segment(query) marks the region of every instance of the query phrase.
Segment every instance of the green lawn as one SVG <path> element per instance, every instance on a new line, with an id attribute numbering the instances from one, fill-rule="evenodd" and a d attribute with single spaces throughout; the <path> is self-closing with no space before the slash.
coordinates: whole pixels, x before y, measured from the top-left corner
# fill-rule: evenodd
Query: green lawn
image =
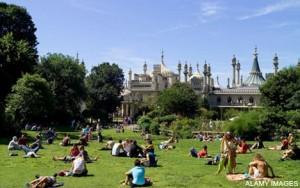
<path id="1" fill-rule="evenodd" d="M 160 167 L 146 169 L 146 176 L 151 177 L 154 183 L 153 187 L 192 187 L 206 187 L 212 188 L 223 187 L 245 187 L 245 182 L 234 183 L 226 180 L 224 171 L 219 175 L 214 175 L 218 166 L 211 166 L 205 165 L 205 159 L 200 159 L 190 158 L 187 154 L 190 147 L 193 146 L 199 149 L 204 143 L 187 139 L 185 140 L 180 140 L 175 150 L 169 151 L 163 151 L 156 149 Z M 0 154 L 1 158 L 0 165 L 0 188 L 9 188 L 14 187 L 18 188 L 23 187 L 25 183 L 33 179 L 36 174 L 45 175 L 50 175 L 63 169 L 69 169 L 71 164 L 58 161 L 53 161 L 51 156 L 56 155 L 63 156 L 69 153 L 69 148 L 58 146 L 60 140 L 56 140 L 52 145 L 44 145 L 45 149 L 39 151 L 41 158 L 22 158 L 23 152 L 19 151 L 19 156 L 12 157 L 8 156 L 6 141 L 2 139 L 0 147 Z M 124 173 L 133 166 L 133 159 L 112 157 L 109 151 L 102 151 L 98 150 L 104 145 L 92 140 L 86 149 L 91 156 L 101 156 L 99 161 L 87 165 L 90 175 L 86 177 L 59 177 L 57 181 L 65 183 L 65 188 L 87 188 L 110 187 L 121 187 L 119 183 L 124 177 Z M 259 150 L 272 166 L 276 174 L 283 177 L 277 180 L 298 181 L 300 184 L 300 161 L 287 161 L 283 162 L 279 161 L 280 156 L 280 152 L 276 151 Z M 139 135 L 128 131 L 124 134 L 120 133 L 116 134 L 113 130 L 104 130 L 103 136 L 112 136 L 115 140 L 119 139 L 132 138 L 137 139 L 139 144 L 144 144 Z M 245 172 L 246 168 L 254 153 L 238 155 L 237 160 L 238 164 L 237 171 L 241 172 Z M 213 155 L 217 153 L 219 148 L 220 142 L 208 143 L 209 154 Z M 154 137 L 155 146 L 165 138 L 159 137 Z M 265 143 L 266 147 L 277 143 Z M 35 133 L 28 132 L 31 136 Z M 79 133 L 71 133 L 70 134 L 76 135 Z M 59 137 L 62 138 L 62 132 Z"/>

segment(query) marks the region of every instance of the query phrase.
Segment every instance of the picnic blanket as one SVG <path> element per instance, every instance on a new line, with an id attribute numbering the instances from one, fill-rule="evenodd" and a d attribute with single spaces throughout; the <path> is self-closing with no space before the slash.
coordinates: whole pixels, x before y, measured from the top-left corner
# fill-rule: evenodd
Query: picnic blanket
<path id="1" fill-rule="evenodd" d="M 263 181 L 261 180 L 268 181 L 272 179 L 273 178 L 266 178 L 268 177 L 262 178 L 255 178 L 248 176 L 243 175 L 245 174 L 230 174 L 226 175 L 226 178 L 230 181 L 237 181 L 248 180 Z"/>

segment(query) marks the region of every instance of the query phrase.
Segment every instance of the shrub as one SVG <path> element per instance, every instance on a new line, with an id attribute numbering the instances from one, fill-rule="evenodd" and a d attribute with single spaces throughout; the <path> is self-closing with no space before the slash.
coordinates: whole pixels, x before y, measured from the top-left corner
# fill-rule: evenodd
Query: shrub
<path id="1" fill-rule="evenodd" d="M 181 138 L 191 138 L 192 136 L 192 131 L 197 130 L 199 127 L 199 122 L 193 119 L 184 118 L 182 119 L 178 119 L 172 122 L 171 127 L 175 134 Z"/>

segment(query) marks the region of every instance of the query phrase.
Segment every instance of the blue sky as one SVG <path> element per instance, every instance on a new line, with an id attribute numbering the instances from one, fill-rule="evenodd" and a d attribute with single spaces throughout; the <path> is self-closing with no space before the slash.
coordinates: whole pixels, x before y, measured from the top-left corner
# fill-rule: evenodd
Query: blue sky
<path id="1" fill-rule="evenodd" d="M 205 59 L 211 64 L 213 77 L 219 76 L 222 85 L 226 84 L 227 77 L 231 75 L 231 59 L 234 53 L 240 61 L 242 74 L 246 77 L 251 68 L 253 56 L 253 50 L 256 45 L 258 49 L 260 66 L 263 73 L 273 71 L 272 60 L 274 54 L 278 52 L 280 68 L 295 64 L 300 56 L 300 0 L 171 0 L 57 0 L 8 0 L 4 2 L 17 4 L 25 7 L 31 15 L 37 28 L 36 34 L 39 42 L 38 49 L 40 55 L 56 52 L 76 56 L 77 51 L 80 58 L 84 59 L 88 70 L 93 66 L 105 61 L 114 62 L 121 66 L 126 76 L 130 68 L 135 72 L 142 72 L 142 66 L 145 60 L 150 67 L 160 61 L 161 50 L 163 47 L 165 54 L 165 62 L 169 68 L 175 71 L 179 60 L 193 65 L 195 71 L 197 62 L 199 62 L 201 70 Z"/>

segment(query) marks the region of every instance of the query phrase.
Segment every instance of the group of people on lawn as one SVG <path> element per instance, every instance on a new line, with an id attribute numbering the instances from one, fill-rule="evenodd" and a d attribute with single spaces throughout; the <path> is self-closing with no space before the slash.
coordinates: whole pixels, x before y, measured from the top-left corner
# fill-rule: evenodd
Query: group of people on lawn
<path id="1" fill-rule="evenodd" d="M 122 183 L 126 185 L 138 186 L 151 184 L 151 180 L 149 178 L 145 178 L 145 167 L 157 166 L 157 162 L 154 151 L 154 146 L 151 139 L 146 139 L 146 146 L 139 146 L 136 140 L 125 139 L 116 142 L 110 137 L 103 150 L 111 150 L 111 155 L 114 157 L 126 157 L 137 158 L 134 162 L 134 167 L 126 173 L 126 178 Z M 193 157 L 200 158 L 208 158 L 212 164 L 218 164 L 217 175 L 226 168 L 228 169 L 228 174 L 234 174 L 236 167 L 236 160 L 237 154 L 244 154 L 254 149 L 265 148 L 260 137 L 255 137 L 255 142 L 252 146 L 246 143 L 245 139 L 238 140 L 229 132 L 224 134 L 221 140 L 220 153 L 213 158 L 209 155 L 207 145 L 204 145 L 202 149 L 199 151 L 192 147 L 189 154 Z M 88 141 L 92 139 L 92 130 L 89 126 L 82 130 L 79 141 L 71 147 L 69 155 L 63 156 L 54 156 L 52 160 L 58 160 L 72 163 L 71 169 L 58 172 L 58 175 L 63 176 L 82 176 L 87 175 L 88 172 L 86 164 L 97 160 L 99 157 L 91 158 L 85 148 L 88 144 Z M 23 150 L 27 157 L 38 157 L 37 152 L 42 146 L 41 136 L 37 135 L 33 143 L 29 145 L 28 140 L 23 133 L 18 139 L 15 135 L 9 143 L 8 148 L 10 155 L 14 155 L 13 150 Z M 247 177 L 256 178 L 273 177 L 275 176 L 272 168 L 262 155 L 257 153 L 249 164 Z M 293 134 L 290 133 L 288 137 L 282 137 L 280 146 L 271 147 L 268 149 L 275 150 L 284 150 L 281 160 L 292 159 L 299 159 L 300 153 Z M 177 141 L 174 136 L 158 145 L 160 149 L 175 149 L 174 145 Z M 69 146 L 72 144 L 69 135 L 65 134 L 60 145 L 63 146 Z M 54 139 L 54 133 L 49 136 L 48 138 Z M 47 180 L 47 178 L 40 178 L 39 179 L 43 182 Z M 34 184 L 38 183 L 35 179 Z M 53 143 L 47 141 L 48 144 Z M 270 169 L 271 174 L 268 173 Z"/>

